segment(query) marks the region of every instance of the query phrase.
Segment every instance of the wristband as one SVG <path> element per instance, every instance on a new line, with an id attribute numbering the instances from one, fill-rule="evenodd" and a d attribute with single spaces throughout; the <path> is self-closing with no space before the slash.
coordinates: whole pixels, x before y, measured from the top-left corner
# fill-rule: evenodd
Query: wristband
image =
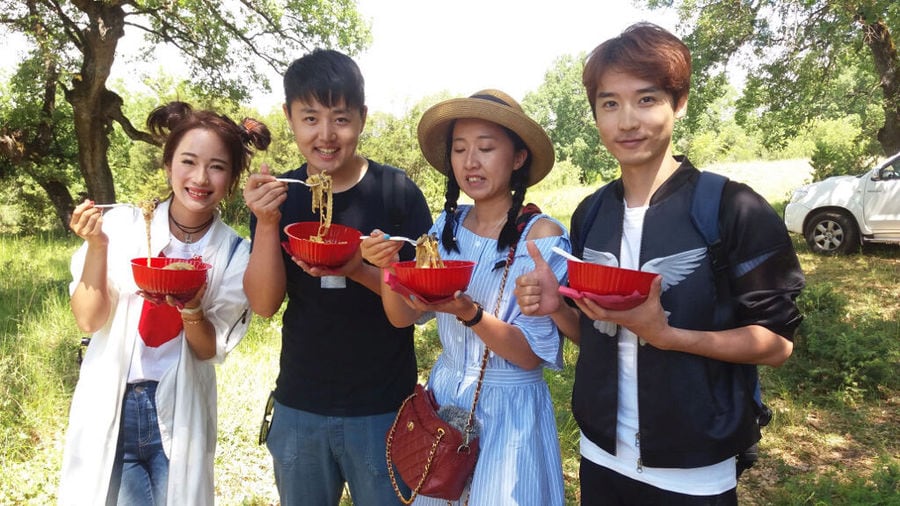
<path id="1" fill-rule="evenodd" d="M 467 327 L 471 327 L 479 323 L 482 319 L 484 311 L 482 306 L 479 302 L 475 302 L 476 308 L 476 313 L 472 319 L 466 321 L 457 316 L 457 320 L 465 326 Z"/>
<path id="2" fill-rule="evenodd" d="M 184 307 L 178 310 L 182 314 L 184 314 L 191 315 L 199 313 L 203 310 L 201 306 L 199 306 L 192 308 Z"/>

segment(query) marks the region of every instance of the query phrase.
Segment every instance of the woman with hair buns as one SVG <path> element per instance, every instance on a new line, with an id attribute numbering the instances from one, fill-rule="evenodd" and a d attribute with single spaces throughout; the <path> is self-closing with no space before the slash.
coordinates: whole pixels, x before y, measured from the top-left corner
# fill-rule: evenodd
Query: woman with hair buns
<path id="1" fill-rule="evenodd" d="M 249 168 L 251 148 L 265 149 L 271 140 L 267 127 L 248 118 L 239 125 L 225 116 L 203 110 L 194 110 L 184 102 L 173 102 L 153 110 L 146 121 L 149 130 L 164 141 L 163 163 L 172 194 L 156 206 L 149 221 L 150 255 L 183 258 L 199 257 L 211 266 L 206 283 L 191 300 L 151 300 L 138 294 L 129 260 L 147 255 L 148 229 L 142 209 L 131 205 L 104 211 L 88 199 L 74 209 L 69 228 L 85 241 L 72 258 L 71 308 L 80 329 L 93 335 L 85 354 L 71 406 L 58 499 L 60 504 L 202 505 L 214 503 L 213 463 L 216 441 L 216 390 L 215 367 L 246 333 L 250 315 L 241 280 L 249 258 L 249 244 L 220 219 L 218 205 L 238 186 L 241 174 Z"/>
<path id="2" fill-rule="evenodd" d="M 429 375 L 428 386 L 440 406 L 453 405 L 468 410 L 472 407 L 485 348 L 490 350 L 476 408 L 476 419 L 480 427 L 480 452 L 469 491 L 464 491 L 459 504 L 487 505 L 504 504 L 552 506 L 563 504 L 564 498 L 560 449 L 551 395 L 542 375 L 544 367 L 559 370 L 562 366 L 560 335 L 551 318 L 523 316 L 513 294 L 516 277 L 535 268 L 524 243 L 533 243 L 550 264 L 559 279 L 565 274 L 565 260 L 550 252 L 554 245 L 569 250 L 568 235 L 562 224 L 525 202 L 526 189 L 546 177 L 554 163 L 554 150 L 547 134 L 510 96 L 498 90 L 483 90 L 469 97 L 445 100 L 426 111 L 418 124 L 418 141 L 425 157 L 432 166 L 448 177 L 444 208 L 431 230 L 439 239 L 438 249 L 442 260 L 469 260 L 477 262 L 467 292 L 457 292 L 452 300 L 432 304 L 414 295 L 403 295 L 390 289 L 390 264 L 397 259 L 398 244 L 375 232 L 361 244 L 364 258 L 387 271 L 388 279 L 382 287 L 383 306 L 394 326 L 410 325 L 428 313 L 435 313 L 442 351 Z M 447 501 L 419 496 L 414 504 L 443 505 Z M 460 191 L 466 194 L 475 204 L 459 206 Z"/>

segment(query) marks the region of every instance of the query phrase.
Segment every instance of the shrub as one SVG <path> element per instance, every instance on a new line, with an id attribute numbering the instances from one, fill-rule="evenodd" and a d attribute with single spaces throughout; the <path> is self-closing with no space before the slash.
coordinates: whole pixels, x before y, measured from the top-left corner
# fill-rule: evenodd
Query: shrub
<path id="1" fill-rule="evenodd" d="M 793 358 L 774 374 L 780 375 L 789 383 L 818 394 L 835 394 L 842 400 L 852 402 L 858 399 L 877 397 L 881 392 L 900 388 L 900 380 L 895 372 L 896 364 L 900 358 L 900 344 L 896 338 L 896 323 L 864 315 L 850 322 L 846 319 L 848 300 L 838 287 L 826 282 L 807 287 L 797 300 L 805 319 L 796 337 Z"/>
<path id="2" fill-rule="evenodd" d="M 582 169 L 568 160 L 562 160 L 555 163 L 550 173 L 541 181 L 536 185 L 534 189 L 551 189 L 569 186 L 578 186 L 580 183 Z"/>
<path id="3" fill-rule="evenodd" d="M 868 159 L 862 147 L 858 145 L 842 146 L 831 145 L 824 141 L 816 141 L 816 146 L 809 163 L 813 166 L 813 181 L 820 181 L 832 176 L 856 174 L 863 171 Z"/>
<path id="4" fill-rule="evenodd" d="M 813 168 L 813 181 L 820 181 L 832 176 L 857 174 L 863 171 L 871 162 L 874 154 L 880 152 L 880 147 L 874 143 L 872 136 L 861 128 L 859 119 L 856 115 L 838 120 L 830 120 L 817 123 L 813 126 L 811 138 L 814 146 L 810 159 L 810 163 Z"/>

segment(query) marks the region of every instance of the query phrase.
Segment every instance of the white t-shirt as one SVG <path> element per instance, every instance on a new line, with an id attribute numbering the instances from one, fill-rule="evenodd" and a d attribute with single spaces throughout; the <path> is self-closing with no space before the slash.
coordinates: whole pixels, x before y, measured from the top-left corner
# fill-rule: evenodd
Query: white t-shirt
<path id="1" fill-rule="evenodd" d="M 639 423 L 637 380 L 638 370 L 637 353 L 639 341 L 635 334 L 620 327 L 617 334 L 619 342 L 618 367 L 618 395 L 616 455 L 611 455 L 592 442 L 582 432 L 580 440 L 580 452 L 584 458 L 634 480 L 677 493 L 700 496 L 720 494 L 736 487 L 736 477 L 735 462 L 733 457 L 709 466 L 685 469 L 679 468 L 657 468 L 641 466 L 637 438 Z M 648 207 L 625 208 L 620 257 L 621 267 L 640 271 L 639 259 L 644 219 Z"/>

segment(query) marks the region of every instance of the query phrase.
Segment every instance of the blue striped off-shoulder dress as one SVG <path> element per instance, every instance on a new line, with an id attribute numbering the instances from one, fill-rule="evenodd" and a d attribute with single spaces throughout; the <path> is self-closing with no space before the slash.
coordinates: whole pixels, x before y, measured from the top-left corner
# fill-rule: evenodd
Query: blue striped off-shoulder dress
<path id="1" fill-rule="evenodd" d="M 468 505 L 519 505 L 554 506 L 564 504 L 563 479 L 559 443 L 553 404 L 548 387 L 543 378 L 543 368 L 558 369 L 562 367 L 562 343 L 557 328 L 549 317 L 529 317 L 520 312 L 513 293 L 516 277 L 533 270 L 534 265 L 523 242 L 531 227 L 540 218 L 554 220 L 565 231 L 565 226 L 543 213 L 532 219 L 522 234 L 503 294 L 499 312 L 500 318 L 520 328 L 536 355 L 543 359 L 543 367 L 528 372 L 492 353 L 489 359 L 476 413 L 481 426 L 480 454 L 471 486 Z M 428 385 L 441 405 L 454 404 L 468 409 L 472 402 L 484 346 L 473 330 L 465 327 L 451 314 L 439 313 L 436 322 L 443 349 L 430 374 Z M 477 261 L 467 294 L 484 306 L 486 312 L 494 312 L 504 267 L 493 268 L 507 257 L 509 251 L 497 251 L 497 239 L 481 237 L 459 225 L 456 236 L 460 252 L 441 251 L 442 258 Z M 566 271 L 566 261 L 550 251 L 554 245 L 570 251 L 568 235 L 537 239 L 535 243 L 559 279 L 563 279 Z M 447 501 L 419 496 L 415 505 L 445 505 Z M 439 235 L 447 215 L 441 213 L 431 231 Z M 461 223 L 472 206 L 459 206 L 457 224 Z"/>

